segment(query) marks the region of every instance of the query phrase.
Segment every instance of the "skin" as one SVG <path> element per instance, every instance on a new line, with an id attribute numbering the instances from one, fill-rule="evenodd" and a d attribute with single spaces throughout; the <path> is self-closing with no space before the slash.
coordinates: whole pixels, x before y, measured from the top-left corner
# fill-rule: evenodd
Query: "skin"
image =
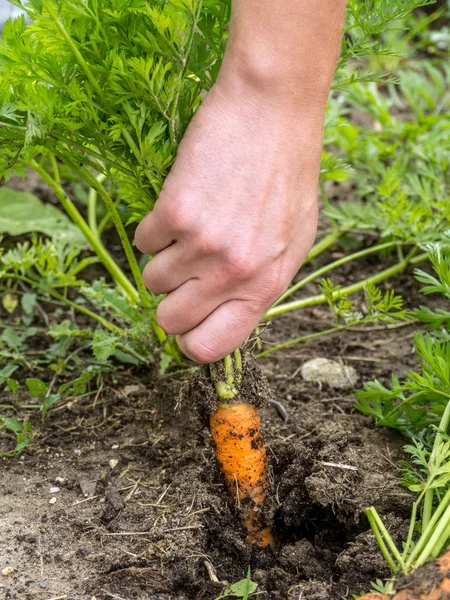
<path id="1" fill-rule="evenodd" d="M 145 284 L 153 293 L 168 294 L 158 307 L 157 318 L 159 325 L 168 333 L 176 335 L 181 350 L 196 362 L 207 363 L 219 360 L 242 344 L 274 301 L 286 290 L 314 242 L 317 223 L 317 192 L 325 106 L 339 51 L 345 8 L 345 0 L 234 0 L 229 42 L 219 77 L 194 117 L 179 148 L 177 158 L 153 211 L 143 219 L 136 232 L 136 245 L 143 253 L 154 254 L 143 274 Z"/>

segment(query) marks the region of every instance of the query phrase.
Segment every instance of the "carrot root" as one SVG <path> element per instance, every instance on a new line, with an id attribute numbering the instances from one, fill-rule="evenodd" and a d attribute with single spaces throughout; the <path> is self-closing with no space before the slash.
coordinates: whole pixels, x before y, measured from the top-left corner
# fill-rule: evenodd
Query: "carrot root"
<path id="1" fill-rule="evenodd" d="M 216 451 L 216 456 L 230 493 L 240 510 L 244 515 L 243 523 L 247 530 L 247 544 L 262 547 L 273 545 L 272 531 L 264 525 L 261 512 L 266 497 L 267 483 L 266 454 L 261 431 L 259 416 L 255 405 L 244 403 L 228 403 L 220 402 L 210 419 L 210 428 Z"/>

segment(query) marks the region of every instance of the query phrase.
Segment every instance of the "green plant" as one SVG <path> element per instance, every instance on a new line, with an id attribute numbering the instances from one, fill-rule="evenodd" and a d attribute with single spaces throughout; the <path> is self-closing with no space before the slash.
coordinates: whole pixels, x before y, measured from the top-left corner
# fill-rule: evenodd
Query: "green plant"
<path id="1" fill-rule="evenodd" d="M 414 337 L 415 350 L 420 360 L 420 370 L 409 372 L 405 381 L 401 382 L 394 376 L 389 389 L 378 381 L 366 383 L 362 391 L 357 392 L 357 408 L 363 413 L 373 417 L 377 425 L 390 427 L 399 430 L 408 438 L 422 440 L 429 445 L 429 436 L 433 437 L 433 426 L 437 426 L 450 398 L 450 340 L 448 331 L 450 326 L 449 313 L 443 309 L 433 311 L 423 306 L 414 312 L 417 319 L 441 331 L 433 334 L 417 332 Z M 421 291 L 426 294 L 439 292 L 448 300 L 450 296 L 450 255 L 441 245 L 429 245 L 428 250 L 429 256 L 437 277 L 419 270 L 415 273 L 419 281 L 427 284 Z"/>
<path id="2" fill-rule="evenodd" d="M 390 566 L 394 575 L 401 574 L 406 575 L 429 560 L 438 557 L 450 544 L 450 438 L 448 434 L 450 423 L 450 326 L 449 313 L 443 309 L 433 311 L 422 305 L 416 312 L 416 318 L 435 329 L 432 334 L 416 333 L 414 340 L 416 351 L 420 359 L 420 370 L 410 371 L 403 383 L 393 376 L 391 388 L 387 388 L 377 381 L 365 384 L 364 390 L 357 393 L 358 398 L 357 407 L 360 411 L 373 417 L 377 425 L 386 426 L 399 430 L 412 441 L 404 449 L 411 458 L 411 462 L 402 462 L 402 484 L 418 496 L 413 504 L 408 537 L 401 549 L 395 544 L 374 507 L 367 509 L 367 516 L 383 554 Z M 426 294 L 439 293 L 448 301 L 450 297 L 450 257 L 447 246 L 435 244 L 426 247 L 436 275 L 417 270 L 416 278 L 426 286 L 421 291 Z M 385 584 L 376 583 L 373 587 L 378 591 L 391 592 L 396 584 L 392 581 Z"/>

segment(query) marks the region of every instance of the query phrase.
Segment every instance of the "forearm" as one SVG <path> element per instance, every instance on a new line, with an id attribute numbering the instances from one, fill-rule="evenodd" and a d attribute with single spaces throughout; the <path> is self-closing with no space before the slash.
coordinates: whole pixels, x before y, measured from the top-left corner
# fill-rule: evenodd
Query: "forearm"
<path id="1" fill-rule="evenodd" d="M 324 106 L 339 55 L 346 0 L 233 0 L 232 18 L 229 42 L 221 74 L 223 78 L 233 77 L 233 85 L 239 85 L 239 80 L 260 88 L 261 92 L 272 94 L 285 101 L 303 105 L 307 102 L 314 102 Z"/>

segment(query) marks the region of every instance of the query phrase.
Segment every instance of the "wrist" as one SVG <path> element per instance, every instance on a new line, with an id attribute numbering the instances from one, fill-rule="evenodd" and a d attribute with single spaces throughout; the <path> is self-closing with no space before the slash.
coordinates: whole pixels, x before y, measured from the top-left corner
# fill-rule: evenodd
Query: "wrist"
<path id="1" fill-rule="evenodd" d="M 225 89 L 230 89 L 246 97 L 255 96 L 274 106 L 285 107 L 290 111 L 299 109 L 304 111 L 305 116 L 316 116 L 322 119 L 327 101 L 334 70 L 334 64 L 328 68 L 321 65 L 320 73 L 314 73 L 307 60 L 291 60 L 287 61 L 281 56 L 267 48 L 262 48 L 260 52 L 254 43 L 252 48 L 235 42 L 229 44 L 224 59 L 219 76 L 218 84 Z"/>

